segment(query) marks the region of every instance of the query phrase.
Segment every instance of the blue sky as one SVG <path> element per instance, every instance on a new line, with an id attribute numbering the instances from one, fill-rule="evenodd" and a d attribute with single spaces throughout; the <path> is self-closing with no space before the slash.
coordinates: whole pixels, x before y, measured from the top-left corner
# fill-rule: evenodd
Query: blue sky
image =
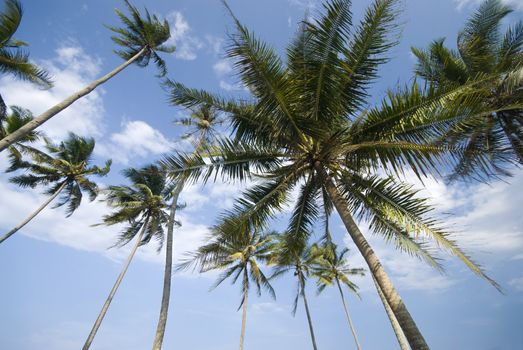
<path id="1" fill-rule="evenodd" d="M 401 254 L 365 230 L 432 349 L 523 350 L 523 216 L 523 170 L 506 182 L 449 186 L 437 181 L 428 181 L 426 191 L 442 215 L 449 213 L 448 225 L 458 232 L 456 239 L 504 287 L 504 296 L 484 281 L 477 278 L 455 259 L 445 254 L 447 272 L 444 276 Z M 81 347 L 130 247 L 106 249 L 115 242 L 119 228 L 92 227 L 107 210 L 102 202 L 86 203 L 68 220 L 61 210 L 47 210 L 0 248 L 0 349 L 32 349 L 67 350 Z M 101 163 L 108 158 L 114 159 L 113 172 L 99 182 L 113 185 L 123 181 L 118 171 L 129 166 L 141 166 L 158 159 L 163 152 L 189 147 L 178 139 L 183 130 L 171 122 L 185 113 L 169 105 L 153 68 L 142 69 L 132 66 L 44 126 L 45 131 L 57 141 L 70 131 L 97 138 L 96 161 Z M 0 91 L 8 104 L 23 106 L 38 114 L 99 75 L 121 64 L 104 24 L 118 25 L 113 7 L 124 7 L 121 1 L 24 0 L 25 15 L 17 37 L 30 43 L 31 59 L 50 70 L 57 85 L 47 92 L 0 76 Z M 231 22 L 218 0 L 138 1 L 133 2 L 169 20 L 177 53 L 165 57 L 171 79 L 227 95 L 244 94 L 223 54 Z M 225 350 L 237 347 L 242 316 L 236 311 L 240 298 L 239 288 L 226 283 L 209 293 L 215 275 L 199 276 L 186 273 L 174 276 L 170 314 L 164 349 Z M 154 244 L 140 249 L 93 344 L 94 350 L 117 349 L 140 350 L 151 346 L 157 321 L 163 276 L 163 257 Z M 432 40 L 444 36 L 452 46 L 465 19 L 478 4 L 473 0 L 405 0 L 401 16 L 402 42 L 391 51 L 392 60 L 380 72 L 381 77 L 372 90 L 371 103 L 378 101 L 387 90 L 410 79 L 413 63 L 409 46 L 425 46 Z M 296 282 L 290 277 L 274 281 L 278 300 L 252 297 L 248 316 L 246 349 L 305 349 L 311 347 L 302 306 L 294 318 L 290 312 Z M 321 1 L 291 0 L 230 0 L 231 7 L 247 26 L 281 52 L 292 37 L 308 6 L 313 14 Z M 183 225 L 175 234 L 175 250 L 177 258 L 200 244 L 218 212 L 230 206 L 239 189 L 239 185 L 219 183 L 208 187 L 191 186 L 182 194 L 187 206 L 179 215 Z M 349 305 L 363 348 L 379 350 L 398 348 L 389 323 L 368 278 L 359 278 L 362 300 L 349 295 Z M 336 290 L 329 290 L 316 298 L 312 284 L 308 291 L 319 348 L 326 350 L 354 348 Z M 45 198 L 37 192 L 21 190 L 9 184 L 7 175 L 0 173 L 0 231 L 6 231 L 19 222 Z M 334 217 L 332 227 L 339 244 L 348 244 L 340 221 Z M 369 1 L 354 1 L 353 12 L 358 20 Z M 507 24 L 522 19 L 522 4 L 512 1 L 520 9 L 508 17 Z M 355 267 L 365 265 L 353 248 L 350 260 Z M 0 168 L 5 168 L 6 160 L 0 156 Z"/>

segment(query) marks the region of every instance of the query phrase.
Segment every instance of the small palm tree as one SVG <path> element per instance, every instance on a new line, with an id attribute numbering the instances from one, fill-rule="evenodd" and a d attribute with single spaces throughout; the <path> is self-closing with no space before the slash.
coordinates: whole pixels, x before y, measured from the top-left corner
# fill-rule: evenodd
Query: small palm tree
<path id="1" fill-rule="evenodd" d="M 237 28 L 226 55 L 234 61 L 239 77 L 253 95 L 250 100 L 236 100 L 176 84 L 172 93 L 178 104 L 190 108 L 207 104 L 227 114 L 234 131 L 233 139 L 224 139 L 210 152 L 202 152 L 192 156 L 180 152 L 163 161 L 173 177 L 184 177 L 204 182 L 221 176 L 228 180 L 244 181 L 256 175 L 257 182 L 244 193 L 234 208 L 238 217 L 255 226 L 265 226 L 286 204 L 293 190 L 300 189 L 287 230 L 298 241 L 307 241 L 312 225 L 336 209 L 354 243 L 364 258 L 399 322 L 412 348 L 428 349 L 426 341 L 377 256 L 358 226 L 357 221 L 367 221 L 374 232 L 395 243 L 398 249 L 415 255 L 437 268 L 441 267 L 419 239 L 428 238 L 458 257 L 473 271 L 498 287 L 457 245 L 434 216 L 431 205 L 407 184 L 396 180 L 393 176 L 401 176 L 406 169 L 412 170 L 420 179 L 429 174 L 439 174 L 438 170 L 456 160 L 462 149 L 436 143 L 454 121 L 483 112 L 484 105 L 477 103 L 476 82 L 451 90 L 421 89 L 416 85 L 389 94 L 378 107 L 368 108 L 369 86 L 377 78 L 379 66 L 388 60 L 386 53 L 397 41 L 397 0 L 376 0 L 368 7 L 360 24 L 353 29 L 349 0 L 331 0 L 324 3 L 324 12 L 314 21 L 307 21 L 286 51 L 287 57 L 282 60 L 268 44 L 257 38 L 232 15 Z"/>
<path id="2" fill-rule="evenodd" d="M 350 249 L 346 248 L 338 252 L 336 244 L 328 243 L 322 247 L 314 247 L 320 250 L 320 254 L 319 258 L 315 260 L 311 270 L 311 275 L 317 278 L 318 293 L 320 293 L 328 286 L 336 285 L 339 291 L 342 302 L 347 319 L 358 350 L 362 350 L 352 320 L 349 313 L 348 308 L 342 288 L 341 283 L 345 286 L 352 292 L 359 296 L 357 291 L 358 287 L 350 280 L 350 276 L 364 276 L 364 270 L 360 268 L 350 268 L 345 256 Z"/>
<path id="3" fill-rule="evenodd" d="M 185 185 L 185 179 L 178 179 L 176 183 L 173 187 L 169 218 L 167 226 L 166 253 L 166 259 L 164 275 L 164 281 L 160 313 L 155 338 L 153 344 L 153 350 L 160 350 L 162 346 L 164 336 L 167 322 L 170 298 L 170 294 L 172 275 L 173 247 L 173 232 L 176 221 L 176 213 L 178 206 L 179 197 Z M 190 127 L 189 131 L 182 136 L 186 139 L 194 137 L 194 151 L 197 152 L 211 145 L 214 141 L 217 134 L 216 126 L 222 125 L 223 121 L 212 107 L 202 106 L 193 110 L 190 116 L 176 121 L 176 123 L 183 126 Z M 166 81 L 168 86 L 173 83 Z"/>
<path id="4" fill-rule="evenodd" d="M 29 81 L 43 88 L 51 88 L 52 82 L 47 72 L 33 64 L 29 63 L 29 54 L 20 48 L 29 45 L 25 42 L 17 39 L 13 37 L 21 22 L 23 12 L 21 4 L 18 0 L 5 0 L 5 10 L 0 13 L 0 74 L 10 74 L 21 80 Z M 6 106 L 0 94 L 0 122 L 6 114 Z"/>
<path id="5" fill-rule="evenodd" d="M 305 289 L 307 278 L 313 273 L 313 266 L 317 265 L 317 261 L 323 253 L 313 245 L 309 247 L 302 241 L 297 242 L 290 235 L 282 235 L 278 237 L 279 243 L 277 248 L 271 257 L 270 264 L 274 266 L 271 278 L 279 277 L 288 272 L 292 272 L 297 279 L 297 287 L 296 296 L 293 303 L 292 314 L 295 316 L 297 309 L 300 296 L 303 301 L 306 313 L 313 349 L 317 350 L 317 345 L 313 327 L 312 320 Z"/>
<path id="6" fill-rule="evenodd" d="M 111 291 L 102 308 L 84 345 L 82 350 L 88 350 L 112 301 L 139 246 L 147 244 L 153 237 L 160 242 L 160 248 L 164 238 L 164 226 L 168 223 L 169 217 L 166 208 L 165 196 L 172 190 L 167 186 L 162 170 L 156 166 L 152 165 L 141 169 L 127 169 L 122 173 L 133 183 L 129 186 L 109 186 L 106 201 L 111 207 L 116 208 L 114 212 L 104 217 L 103 221 L 104 225 L 112 225 L 126 223 L 127 225 L 123 231 L 116 245 L 122 246 L 135 239 L 135 243 Z"/>
<path id="7" fill-rule="evenodd" d="M 162 76 L 166 74 L 166 64 L 157 52 L 162 52 L 171 53 L 175 50 L 174 46 L 164 45 L 170 37 L 169 23 L 165 20 L 161 21 L 156 15 L 151 15 L 145 9 L 145 17 L 141 15 L 137 8 L 132 5 L 126 0 L 124 0 L 127 7 L 131 14 L 130 18 L 126 16 L 116 8 L 116 13 L 126 27 L 122 28 L 109 26 L 108 28 L 117 34 L 111 38 L 117 44 L 123 48 L 114 52 L 126 61 L 123 64 L 104 76 L 94 81 L 82 89 L 74 93 L 56 105 L 44 112 L 29 123 L 25 125 L 14 133 L 0 140 L 0 152 L 13 143 L 24 137 L 28 133 L 35 129 L 82 97 L 90 93 L 100 85 L 104 83 L 116 75 L 128 66 L 134 63 L 141 67 L 147 66 L 151 60 L 156 64 L 160 71 L 159 75 Z"/>
<path id="8" fill-rule="evenodd" d="M 448 88 L 465 85 L 475 81 L 481 82 L 487 76 L 496 76 L 494 80 L 490 79 L 483 83 L 486 87 L 481 101 L 491 112 L 457 124 L 445 137 L 455 144 L 462 144 L 465 149 L 460 160 L 454 168 L 454 177 L 479 176 L 486 176 L 499 174 L 508 175 L 506 164 L 523 164 L 523 97 L 520 92 L 523 85 L 523 22 L 519 21 L 502 33 L 501 21 L 513 10 L 499 0 L 488 0 L 483 2 L 479 8 L 468 20 L 457 41 L 458 51 L 447 48 L 444 44 L 444 39 L 435 40 L 427 49 L 411 48 L 418 61 L 415 72 L 429 83 Z M 490 154 L 488 162 L 484 162 L 480 156 L 484 150 Z"/>
<path id="9" fill-rule="evenodd" d="M 29 110 L 22 108 L 18 106 L 10 106 L 11 114 L 2 119 L 0 117 L 0 138 L 2 138 L 9 134 L 13 133 L 21 127 L 29 122 L 33 119 L 33 115 Z M 32 143 L 40 139 L 42 135 L 42 133 L 38 131 L 33 131 L 27 135 L 22 139 L 10 147 L 11 156 L 17 157 L 21 157 L 21 154 L 17 146 L 27 143 Z"/>
<path id="10" fill-rule="evenodd" d="M 47 140 L 45 147 L 48 154 L 35 148 L 24 145 L 19 146 L 21 154 L 12 154 L 11 163 L 8 171 L 25 170 L 25 174 L 12 177 L 9 181 L 22 187 L 34 188 L 39 185 L 47 187 L 45 194 L 49 195 L 48 199 L 27 218 L 0 239 L 0 244 L 22 228 L 56 198 L 60 195 L 60 200 L 53 208 L 60 207 L 67 204 L 66 212 L 68 217 L 80 206 L 83 196 L 83 192 L 87 192 L 90 202 L 94 200 L 99 192 L 97 184 L 88 178 L 92 176 L 106 176 L 110 170 L 111 160 L 107 161 L 104 167 L 92 166 L 92 155 L 95 145 L 94 139 L 81 137 L 71 133 L 66 140 L 56 145 Z M 27 155 L 31 160 L 26 160 L 22 155 Z"/>
<path id="11" fill-rule="evenodd" d="M 196 252 L 191 254 L 190 259 L 178 267 L 182 270 L 192 266 L 198 266 L 201 272 L 205 272 L 218 269 L 224 271 L 212 287 L 214 289 L 228 278 L 232 278 L 232 283 L 236 283 L 241 276 L 242 286 L 242 299 L 239 308 L 243 308 L 239 350 L 243 350 L 246 326 L 248 296 L 251 282 L 255 284 L 258 295 L 261 295 L 261 288 L 265 289 L 275 299 L 275 292 L 260 267 L 260 262 L 267 262 L 272 255 L 275 246 L 273 236 L 261 233 L 255 228 L 246 231 L 240 230 L 235 219 L 225 218 L 221 224 L 213 228 L 209 243 L 199 248 Z"/>

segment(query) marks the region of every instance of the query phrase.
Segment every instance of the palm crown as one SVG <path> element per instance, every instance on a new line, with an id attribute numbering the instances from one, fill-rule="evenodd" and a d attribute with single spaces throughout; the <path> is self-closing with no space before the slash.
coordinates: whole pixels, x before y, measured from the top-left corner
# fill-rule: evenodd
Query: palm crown
<path id="1" fill-rule="evenodd" d="M 143 67 L 147 66 L 151 60 L 155 63 L 160 71 L 160 76 L 165 75 L 167 71 L 165 62 L 156 52 L 172 53 L 176 48 L 172 45 L 166 45 L 167 40 L 170 38 L 170 29 L 167 20 L 162 21 L 155 15 L 151 15 L 145 8 L 145 17 L 141 15 L 136 7 L 130 4 L 128 0 L 124 1 L 131 14 L 130 18 L 126 16 L 120 11 L 115 9 L 116 13 L 125 26 L 125 28 L 110 26 L 107 27 L 117 34 L 111 38 L 116 44 L 124 48 L 114 52 L 126 61 L 132 58 L 143 50 L 143 52 L 135 62 L 138 66 Z"/>
<path id="2" fill-rule="evenodd" d="M 127 223 L 127 227 L 123 231 L 117 244 L 125 244 L 131 241 L 143 228 L 144 234 L 140 244 L 147 244 L 154 236 L 160 243 L 159 248 L 162 244 L 164 239 L 164 227 L 168 220 L 167 206 L 165 199 L 170 191 L 166 183 L 165 178 L 162 172 L 157 166 L 152 165 L 139 169 L 127 169 L 123 171 L 124 176 L 131 181 L 131 185 L 119 186 L 110 186 L 107 191 L 106 200 L 111 207 L 115 208 L 114 212 L 108 215 L 104 216 L 103 221 L 105 225 L 111 225 L 123 223 Z"/>
<path id="3" fill-rule="evenodd" d="M 13 74 L 16 78 L 29 81 L 47 89 L 53 85 L 49 75 L 43 70 L 28 62 L 29 57 L 28 53 L 20 49 L 28 44 L 23 41 L 18 40 L 13 37 L 20 24 L 23 12 L 20 2 L 16 0 L 5 0 L 5 11 L 0 13 L 0 73 L 6 73 Z"/>
<path id="4" fill-rule="evenodd" d="M 317 279 L 318 293 L 320 293 L 327 287 L 337 283 L 342 283 L 351 291 L 356 294 L 358 288 L 356 284 L 351 281 L 350 276 L 364 276 L 364 269 L 360 268 L 351 268 L 348 263 L 347 259 L 345 257 L 349 251 L 348 247 L 338 251 L 338 250 L 335 244 L 331 243 L 321 247 L 316 246 L 315 249 L 319 250 L 321 255 L 314 262 L 311 273 Z"/>
<path id="5" fill-rule="evenodd" d="M 507 164 L 518 163 L 523 165 L 523 135 L 521 131 L 523 126 L 523 97 L 521 88 L 523 84 L 522 76 L 523 62 L 523 22 L 519 22 L 508 28 L 503 35 L 500 30 L 501 22 L 512 10 L 498 0 L 486 0 L 469 19 L 458 38 L 457 51 L 447 48 L 444 44 L 444 39 L 436 40 L 425 50 L 412 47 L 412 51 L 417 58 L 416 74 L 431 83 L 440 86 L 450 88 L 466 84 L 472 81 L 480 81 L 489 76 L 497 77 L 487 81 L 488 88 L 484 92 L 481 103 L 490 107 L 491 113 L 483 114 L 459 124 L 445 136 L 456 144 L 463 144 L 465 151 L 454 169 L 455 176 L 509 174 L 506 169 Z M 490 155 L 487 162 L 476 155 L 481 151 L 488 151 Z M 478 167 L 481 171 L 477 175 Z"/>
<path id="6" fill-rule="evenodd" d="M 19 146 L 20 154 L 11 157 L 11 164 L 8 171 L 22 170 L 27 173 L 12 177 L 10 181 L 22 187 L 34 188 L 38 185 L 47 186 L 46 194 L 51 195 L 64 188 L 59 201 L 54 207 L 59 207 L 67 204 L 67 216 L 71 215 L 80 206 L 83 196 L 83 192 L 87 192 L 90 202 L 94 200 L 99 192 L 98 185 L 89 178 L 93 176 L 106 176 L 110 170 L 111 160 L 107 161 L 103 168 L 92 164 L 92 155 L 95 145 L 94 139 L 81 137 L 71 133 L 66 140 L 56 144 L 46 140 L 45 148 L 48 153 L 26 145 Z M 24 155 L 28 156 L 30 160 L 25 160 Z"/>
<path id="7" fill-rule="evenodd" d="M 10 106 L 11 113 L 3 119 L 0 118 L 0 139 L 11 133 L 17 130 L 24 125 L 33 119 L 33 114 L 28 110 L 24 108 L 17 106 Z M 42 133 L 38 131 L 33 131 L 20 140 L 19 143 L 29 142 L 33 142 L 39 139 Z"/>

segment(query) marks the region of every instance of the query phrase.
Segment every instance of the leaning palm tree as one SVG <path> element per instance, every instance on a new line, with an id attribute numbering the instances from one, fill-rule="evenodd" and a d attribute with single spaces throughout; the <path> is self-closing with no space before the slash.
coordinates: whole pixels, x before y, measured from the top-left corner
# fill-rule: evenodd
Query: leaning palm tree
<path id="1" fill-rule="evenodd" d="M 5 0 L 5 10 L 0 13 L 0 74 L 10 74 L 21 80 L 29 81 L 43 88 L 49 88 L 53 85 L 50 76 L 44 70 L 29 62 L 29 57 L 28 53 L 22 50 L 22 47 L 29 45 L 25 42 L 17 39 L 13 37 L 21 22 L 23 12 L 21 4 L 18 0 Z M 0 123 L 6 114 L 6 106 L 0 94 Z"/>
<path id="2" fill-rule="evenodd" d="M 457 45 L 458 50 L 449 49 L 444 43 L 444 39 L 438 39 L 431 43 L 427 49 L 411 48 L 418 60 L 415 73 L 431 84 L 451 88 L 482 80 L 487 76 L 495 75 L 496 79 L 491 79 L 484 83 L 488 87 L 485 91 L 481 103 L 487 105 L 491 113 L 483 114 L 458 124 L 445 136 L 450 142 L 463 145 L 466 150 L 452 172 L 455 177 L 465 177 L 473 175 L 479 178 L 500 174 L 509 175 L 507 164 L 523 164 L 523 22 L 519 21 L 502 33 L 501 21 L 513 10 L 499 0 L 488 0 L 483 2 L 479 8 L 468 20 L 464 28 L 458 36 Z M 490 152 L 489 162 L 484 162 L 478 155 L 478 150 Z"/>
<path id="3" fill-rule="evenodd" d="M 173 247 L 173 232 L 175 223 L 179 197 L 184 187 L 185 183 L 185 179 L 178 179 L 173 189 L 170 208 L 169 221 L 167 225 L 166 254 L 166 258 L 164 276 L 164 281 L 159 319 L 154 340 L 152 350 L 161 350 L 167 322 L 170 296 L 172 273 Z M 217 127 L 221 125 L 223 121 L 213 108 L 208 106 L 203 106 L 192 111 L 189 117 L 185 117 L 175 121 L 177 124 L 190 128 L 182 137 L 184 139 L 193 139 L 195 152 L 200 151 L 206 147 L 210 147 L 217 135 Z M 171 84 L 167 81 L 167 85 Z"/>
<path id="4" fill-rule="evenodd" d="M 215 270 L 224 270 L 212 287 L 214 289 L 228 278 L 232 278 L 233 285 L 241 276 L 242 300 L 238 308 L 242 308 L 242 319 L 239 349 L 244 350 L 244 343 L 246 327 L 247 307 L 249 291 L 253 282 L 256 286 L 259 297 L 263 288 L 275 299 L 275 292 L 260 267 L 260 263 L 267 262 L 273 253 L 275 243 L 272 235 L 260 233 L 255 227 L 245 231 L 239 230 L 236 221 L 231 218 L 224 218 L 223 222 L 213 228 L 210 238 L 210 242 L 202 246 L 195 252 L 190 254 L 190 258 L 179 266 L 180 270 L 193 266 L 199 268 L 200 272 L 205 272 Z"/>
<path id="5" fill-rule="evenodd" d="M 123 171 L 124 176 L 131 181 L 132 185 L 116 186 L 110 186 L 107 192 L 106 202 L 116 210 L 112 213 L 103 217 L 103 224 L 110 225 L 127 223 L 116 245 L 122 246 L 135 239 L 135 243 L 125 263 L 96 320 L 82 350 L 88 350 L 113 299 L 137 250 L 140 246 L 149 243 L 153 237 L 160 242 L 160 248 L 164 239 L 164 227 L 169 219 L 165 197 L 171 191 L 161 170 L 156 166 L 152 165 L 139 169 L 127 169 Z"/>
<path id="6" fill-rule="evenodd" d="M 87 192 L 90 202 L 94 200 L 99 192 L 97 184 L 88 178 L 92 176 L 106 176 L 110 170 L 111 160 L 107 161 L 103 168 L 92 165 L 92 155 L 95 145 L 94 139 L 81 137 L 71 133 L 66 140 L 57 145 L 47 140 L 45 146 L 48 153 L 26 145 L 18 145 L 20 153 L 12 153 L 10 159 L 11 163 L 8 171 L 24 170 L 26 173 L 12 177 L 9 181 L 22 187 L 34 188 L 40 185 L 46 187 L 45 194 L 50 195 L 48 199 L 28 217 L 22 222 L 6 234 L 0 238 L 0 243 L 5 241 L 29 222 L 57 197 L 60 196 L 59 202 L 53 208 L 60 207 L 67 204 L 66 213 L 68 217 L 80 206 L 83 196 L 83 192 Z M 24 159 L 26 154 L 31 160 Z"/>
<path id="7" fill-rule="evenodd" d="M 287 231 L 298 240 L 306 241 L 313 223 L 336 210 L 357 248 L 364 258 L 403 330 L 412 349 L 428 349 L 428 345 L 376 254 L 359 228 L 357 221 L 368 222 L 372 231 L 394 244 L 399 249 L 415 255 L 436 268 L 441 268 L 424 241 L 428 239 L 461 259 L 473 271 L 497 286 L 458 246 L 434 216 L 431 205 L 409 185 L 392 177 L 410 169 L 420 178 L 437 172 L 461 154 L 462 149 L 436 143 L 456 119 L 483 112 L 484 105 L 477 103 L 476 83 L 443 92 L 435 88 L 422 90 L 415 85 L 389 94 L 378 107 L 367 106 L 369 85 L 377 78 L 380 65 L 387 61 L 386 51 L 396 43 L 397 0 L 375 0 L 366 11 L 363 20 L 353 30 L 349 0 L 332 0 L 324 3 L 324 13 L 314 21 L 306 21 L 288 48 L 285 63 L 270 46 L 258 39 L 233 16 L 237 30 L 232 36 L 227 54 L 234 62 L 240 79 L 253 95 L 250 100 L 236 100 L 174 83 L 171 93 L 177 104 L 190 108 L 207 104 L 227 114 L 234 130 L 234 139 L 223 139 L 215 149 L 190 156 L 180 152 L 163 160 L 171 176 L 203 182 L 221 177 L 230 180 L 246 181 L 256 175 L 257 182 L 243 194 L 234 207 L 236 214 L 250 224 L 257 226 L 267 225 L 288 201 L 293 189 L 300 188 Z"/>
<path id="8" fill-rule="evenodd" d="M 159 75 L 162 76 L 166 74 L 166 65 L 164 61 L 157 53 L 162 52 L 171 53 L 175 50 L 174 46 L 164 45 L 170 37 L 169 23 L 165 20 L 161 21 L 156 15 L 152 15 L 145 9 L 145 16 L 141 15 L 137 8 L 130 4 L 128 0 L 124 0 L 127 7 L 131 14 L 130 18 L 126 16 L 116 8 L 116 13 L 125 26 L 124 28 L 115 27 L 109 26 L 108 28 L 117 34 L 111 38 L 116 44 L 122 47 L 121 51 L 116 49 L 115 53 L 126 61 L 125 62 L 107 74 L 91 83 L 82 89 L 74 93 L 62 101 L 41 114 L 32 121 L 18 130 L 14 133 L 0 140 L 0 153 L 4 149 L 44 123 L 82 97 L 90 93 L 100 85 L 104 83 L 116 75 L 128 66 L 134 63 L 141 67 L 147 66 L 151 60 L 156 64 L 159 69 Z"/>
<path id="9" fill-rule="evenodd" d="M 291 236 L 279 236 L 279 244 L 272 255 L 269 263 L 274 266 L 271 278 L 279 277 L 288 272 L 292 272 L 297 279 L 297 290 L 292 309 L 292 314 L 295 315 L 297 310 L 299 299 L 302 298 L 306 313 L 313 349 L 317 350 L 317 346 L 312 321 L 312 319 L 305 290 L 307 278 L 311 275 L 313 266 L 317 264 L 317 259 L 319 259 L 322 253 L 316 246 L 307 247 L 306 243 L 301 241 L 297 244 Z"/>
<path id="10" fill-rule="evenodd" d="M 350 268 L 345 256 L 350 249 L 346 248 L 338 252 L 336 244 L 328 243 L 324 246 L 316 248 L 321 250 L 321 255 L 314 261 L 311 272 L 312 275 L 317 278 L 318 293 L 320 293 L 327 287 L 336 284 L 339 292 L 347 319 L 358 350 L 362 350 L 358 338 L 349 313 L 346 301 L 341 284 L 345 286 L 352 292 L 358 295 L 356 284 L 350 280 L 350 276 L 364 276 L 364 270 L 360 268 Z"/>

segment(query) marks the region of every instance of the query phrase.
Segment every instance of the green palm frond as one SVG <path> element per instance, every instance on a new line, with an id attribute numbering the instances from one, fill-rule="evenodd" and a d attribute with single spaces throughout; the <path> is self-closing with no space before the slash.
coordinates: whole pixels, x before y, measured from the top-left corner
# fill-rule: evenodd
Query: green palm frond
<path id="1" fill-rule="evenodd" d="M 167 72 L 165 61 L 156 52 L 173 53 L 176 47 L 165 44 L 171 36 L 169 25 L 167 20 L 161 20 L 155 15 L 151 15 L 146 8 L 143 16 L 136 7 L 131 4 L 128 0 L 124 0 L 126 6 L 131 15 L 128 17 L 119 10 L 115 9 L 117 15 L 126 28 L 111 26 L 106 27 L 116 34 L 111 39 L 117 44 L 123 48 L 114 52 L 126 61 L 137 55 L 140 51 L 145 50 L 144 52 L 135 62 L 138 66 L 143 67 L 147 66 L 151 60 L 155 63 L 159 71 L 159 76 L 165 76 Z"/>

